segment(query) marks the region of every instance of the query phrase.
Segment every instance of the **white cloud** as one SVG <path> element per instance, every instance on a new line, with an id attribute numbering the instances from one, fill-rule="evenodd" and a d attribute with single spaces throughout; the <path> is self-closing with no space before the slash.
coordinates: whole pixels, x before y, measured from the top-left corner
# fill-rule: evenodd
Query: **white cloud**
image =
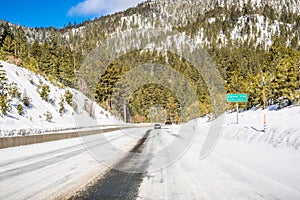
<path id="1" fill-rule="evenodd" d="M 83 0 L 85 1 L 79 3 L 75 6 L 74 6 L 68 11 L 68 15 L 71 16 L 98 16 L 104 14 L 112 13 L 124 10 L 130 7 L 134 6 L 143 1 L 144 0 Z"/>

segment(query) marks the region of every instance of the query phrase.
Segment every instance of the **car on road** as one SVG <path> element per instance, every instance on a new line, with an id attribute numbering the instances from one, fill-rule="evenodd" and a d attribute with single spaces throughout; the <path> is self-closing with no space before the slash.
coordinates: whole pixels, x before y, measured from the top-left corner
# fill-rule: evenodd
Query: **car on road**
<path id="1" fill-rule="evenodd" d="M 161 129 L 161 125 L 159 124 L 154 124 L 154 129 Z"/>
<path id="2" fill-rule="evenodd" d="M 167 121 L 166 123 L 165 121 L 165 125 L 172 125 L 172 122 L 171 121 Z"/>

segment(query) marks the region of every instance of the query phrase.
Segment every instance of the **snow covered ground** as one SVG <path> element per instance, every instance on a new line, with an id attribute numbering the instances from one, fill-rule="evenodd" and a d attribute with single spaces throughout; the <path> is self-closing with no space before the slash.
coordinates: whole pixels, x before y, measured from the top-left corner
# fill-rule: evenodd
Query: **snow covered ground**
<path id="1" fill-rule="evenodd" d="M 200 159 L 200 152 L 204 138 L 208 131 L 211 123 L 204 118 L 198 120 L 198 130 L 196 138 L 190 148 L 179 158 L 174 161 L 172 158 L 172 153 L 177 151 L 176 147 L 168 152 L 154 154 L 154 156 L 149 167 L 148 172 L 141 185 L 139 192 L 139 199 L 250 199 L 300 199 L 300 154 L 299 150 L 300 130 L 300 107 L 290 107 L 276 111 L 267 110 L 268 128 L 266 133 L 259 131 L 263 129 L 263 117 L 264 111 L 261 110 L 244 112 L 240 114 L 240 123 L 236 125 L 236 113 L 226 114 L 226 119 L 223 126 L 222 135 L 215 148 L 209 156 L 204 159 Z M 180 127 L 174 126 L 168 130 L 162 130 L 161 134 L 157 134 L 152 139 L 156 145 L 153 149 L 164 149 L 170 144 L 170 140 L 176 140 L 174 136 L 181 131 L 183 136 L 185 131 L 193 131 L 194 121 L 190 125 L 180 131 Z M 166 163 L 173 163 L 157 169 L 157 167 L 163 155 Z"/>
<path id="2" fill-rule="evenodd" d="M 138 199 L 270 199 L 300 199 L 300 106 L 291 106 L 277 111 L 271 107 L 267 110 L 252 110 L 239 113 L 239 124 L 236 123 L 236 113 L 226 113 L 221 136 L 211 154 L 200 160 L 200 152 L 212 122 L 205 117 L 190 122 L 181 126 L 176 125 L 166 126 L 159 130 L 151 130 L 142 150 L 149 158 L 147 171 L 139 188 Z M 62 198 L 74 191 L 84 186 L 90 181 L 104 173 L 108 168 L 107 163 L 99 163 L 96 159 L 107 161 L 111 165 L 123 158 L 145 133 L 150 128 L 131 129 L 84 137 L 5 149 L 0 149 L 0 199 L 45 199 Z M 59 102 L 60 96 L 65 94 L 65 90 L 51 84 L 42 77 L 36 75 L 22 68 L 1 61 L 10 83 L 15 82 L 22 93 L 26 90 L 26 94 L 30 97 L 32 106 L 25 109 L 23 117 L 18 114 L 16 106 L 21 102 L 17 99 L 12 100 L 12 109 L 7 116 L 0 116 L 0 122 L 1 136 L 10 135 L 18 135 L 20 129 L 25 129 L 34 133 L 71 128 L 115 124 L 120 122 L 101 108 L 93 103 L 77 90 L 69 89 L 74 95 L 74 100 L 78 106 L 77 112 L 70 106 L 65 104 L 66 111 L 62 116 L 59 112 Z M 50 85 L 50 98 L 54 100 L 54 104 L 43 101 L 37 91 L 39 83 Z M 83 108 L 88 100 L 88 105 L 94 104 L 95 118 L 91 118 Z M 43 114 L 48 111 L 53 115 L 52 122 L 47 122 Z M 267 118 L 267 132 L 263 131 L 263 120 L 265 111 Z"/>
<path id="3" fill-rule="evenodd" d="M 6 76 L 9 84 L 15 83 L 18 89 L 21 94 L 21 98 L 12 98 L 11 103 L 12 107 L 7 116 L 0 115 L 0 136 L 9 136 L 23 134 L 37 134 L 43 132 L 50 132 L 79 127 L 86 127 L 118 124 L 122 123 L 119 121 L 108 112 L 89 99 L 79 91 L 71 88 L 63 88 L 59 87 L 59 84 L 55 85 L 52 84 L 43 77 L 20 67 L 0 60 L 0 64 L 4 66 L 2 69 L 6 72 Z M 59 111 L 61 98 L 65 98 L 65 94 L 68 89 L 73 95 L 73 105 L 77 106 L 70 106 L 65 99 L 64 104 L 65 111 L 61 114 Z M 43 100 L 38 91 L 42 85 L 48 85 L 50 90 L 49 97 L 49 102 Z M 22 101 L 25 94 L 30 99 L 30 106 L 26 107 Z M 19 115 L 17 108 L 18 104 L 21 104 L 24 110 L 23 115 Z M 47 112 L 51 112 L 53 118 L 48 122 L 45 115 Z M 94 116 L 90 117 L 89 111 L 93 109 Z M 84 107 L 91 107 L 85 110 Z"/>
<path id="4" fill-rule="evenodd" d="M 4 149 L 0 149 L 0 199 L 57 199 L 65 198 L 73 192 L 87 184 L 95 178 L 103 173 L 110 167 L 108 163 L 97 161 L 92 152 L 93 150 L 98 152 L 102 158 L 117 162 L 120 157 L 124 156 L 128 150 L 132 148 L 141 137 L 143 137 L 146 128 L 140 128 L 138 129 L 130 129 L 89 136 L 86 136 L 84 140 L 81 138 L 77 138 L 37 144 Z M 110 151 L 112 142 L 114 147 L 120 150 L 115 154 Z"/>
<path id="5" fill-rule="evenodd" d="M 296 150 L 300 149 L 300 107 L 296 106 L 291 106 L 280 110 L 276 110 L 271 107 L 265 112 L 262 110 L 254 110 L 243 112 L 239 114 L 239 125 L 236 124 L 236 113 L 227 114 L 225 122 L 223 128 L 223 137 L 229 140 L 239 141 L 251 144 L 252 143 L 262 143 L 267 144 L 276 148 L 284 147 L 289 148 Z M 263 125 L 264 113 L 266 113 L 267 123 L 267 133 L 263 132 L 264 127 Z"/>

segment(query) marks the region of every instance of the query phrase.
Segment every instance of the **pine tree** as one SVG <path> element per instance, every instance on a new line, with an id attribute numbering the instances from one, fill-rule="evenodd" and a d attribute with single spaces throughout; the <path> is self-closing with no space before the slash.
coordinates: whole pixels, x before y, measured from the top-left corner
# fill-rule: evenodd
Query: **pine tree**
<path id="1" fill-rule="evenodd" d="M 20 92 L 18 87 L 16 83 L 14 81 L 12 84 L 11 82 L 8 86 L 8 93 L 11 98 L 15 98 L 20 99 L 21 97 L 21 92 Z"/>
<path id="2" fill-rule="evenodd" d="M 42 54 L 42 50 L 41 47 L 42 49 L 41 45 L 40 45 L 38 40 L 35 40 L 31 46 L 30 51 L 31 56 L 35 58 L 36 59 L 40 58 Z"/>
<path id="3" fill-rule="evenodd" d="M 0 97 L 0 108 L 3 115 L 6 115 L 10 108 L 11 107 L 9 99 L 7 94 L 2 94 Z"/>
<path id="4" fill-rule="evenodd" d="M 53 118 L 52 113 L 48 111 L 45 113 L 44 114 L 45 118 L 47 122 L 51 122 Z"/>
<path id="5" fill-rule="evenodd" d="M 6 36 L 3 42 L 2 50 L 3 54 L 9 54 L 13 55 L 15 52 L 15 42 L 11 36 L 7 36 L 7 38 Z"/>
<path id="6" fill-rule="evenodd" d="M 7 83 L 6 73 L 5 71 L 1 69 L 3 67 L 0 62 L 0 83 L 1 81 L 0 88 L 0 94 L 2 95 L 6 93 L 7 91 L 8 84 Z"/>
<path id="7" fill-rule="evenodd" d="M 4 70 L 1 69 L 3 66 L 0 64 L 0 108 L 3 115 L 6 115 L 8 111 L 10 108 L 10 100 L 8 96 L 8 87 L 6 75 Z"/>
<path id="8" fill-rule="evenodd" d="M 2 28 L 3 30 L 0 36 L 0 47 L 2 47 L 5 39 L 6 39 L 6 37 L 14 38 L 13 37 L 13 35 L 9 25 L 7 21 L 5 24 L 1 24 L 0 29 Z"/>
<path id="9" fill-rule="evenodd" d="M 41 48 L 41 54 L 39 58 L 38 59 L 38 69 L 45 74 L 50 75 L 51 75 L 51 66 L 50 68 L 51 62 L 51 58 L 50 47 L 47 41 L 45 41 Z"/>
<path id="10" fill-rule="evenodd" d="M 60 80 L 64 85 L 70 87 L 74 87 L 75 80 L 74 61 L 73 54 L 69 46 L 63 46 L 60 51 L 62 52 L 60 55 L 60 63 L 59 70 L 61 79 Z"/>
<path id="11" fill-rule="evenodd" d="M 15 43 L 16 47 L 15 52 L 16 50 L 16 56 L 22 59 L 26 59 L 28 55 L 27 39 L 26 38 L 25 33 L 21 26 L 17 29 L 15 36 Z"/>
<path id="12" fill-rule="evenodd" d="M 286 55 L 285 57 L 281 59 L 280 63 L 276 66 L 276 75 L 274 80 L 272 81 L 271 88 L 273 92 L 274 98 L 277 99 L 281 97 L 286 97 L 291 101 L 296 90 L 298 90 L 300 86 L 300 84 L 299 77 L 300 79 L 299 70 L 299 65 L 300 57 L 295 55 L 290 56 Z"/>
<path id="13" fill-rule="evenodd" d="M 60 98 L 59 107 L 60 105 L 59 109 L 59 113 L 62 115 L 65 111 L 64 102 L 64 98 L 62 97 Z"/>
<path id="14" fill-rule="evenodd" d="M 65 93 L 65 99 L 67 103 L 71 106 L 73 106 L 73 94 L 68 90 L 66 90 Z"/>
<path id="15" fill-rule="evenodd" d="M 23 115 L 23 106 L 20 104 L 18 104 L 17 107 L 18 113 L 19 115 Z"/>
<path id="16" fill-rule="evenodd" d="M 30 107 L 30 100 L 28 96 L 27 97 L 27 93 L 25 89 L 22 96 L 22 100 L 23 104 L 27 107 Z"/>
<path id="17" fill-rule="evenodd" d="M 43 100 L 48 102 L 49 100 L 50 87 L 47 85 L 42 85 L 41 88 L 40 92 L 40 96 L 42 99 Z"/>

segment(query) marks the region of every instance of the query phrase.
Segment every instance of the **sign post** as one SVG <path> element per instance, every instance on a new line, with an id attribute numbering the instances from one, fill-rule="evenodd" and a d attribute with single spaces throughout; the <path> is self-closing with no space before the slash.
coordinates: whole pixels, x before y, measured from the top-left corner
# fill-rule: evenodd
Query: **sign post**
<path id="1" fill-rule="evenodd" d="M 238 102 L 236 102 L 236 106 L 237 114 L 237 125 L 239 122 L 239 116 L 238 118 L 239 109 Z"/>
<path id="2" fill-rule="evenodd" d="M 267 126 L 266 111 L 266 90 L 265 83 L 265 79 L 263 76 L 262 85 L 263 89 L 262 87 L 263 102 L 264 116 L 264 132 L 268 131 L 267 130 Z"/>
<path id="3" fill-rule="evenodd" d="M 227 102 L 231 103 L 234 102 L 236 103 L 237 117 L 237 124 L 239 123 L 239 119 L 238 115 L 239 111 L 238 103 L 241 102 L 246 103 L 244 102 L 248 102 L 248 95 L 246 94 L 227 94 Z"/>

